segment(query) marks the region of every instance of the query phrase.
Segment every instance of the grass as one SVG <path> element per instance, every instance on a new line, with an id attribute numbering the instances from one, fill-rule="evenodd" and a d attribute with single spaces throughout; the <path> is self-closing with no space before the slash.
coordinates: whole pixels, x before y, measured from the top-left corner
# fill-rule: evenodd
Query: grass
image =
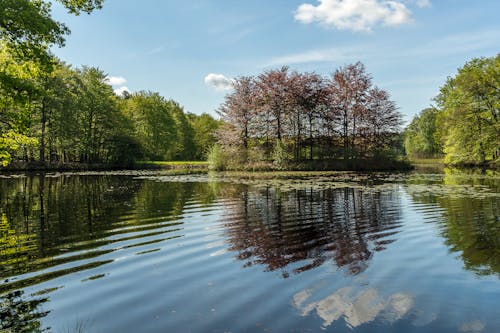
<path id="1" fill-rule="evenodd" d="M 444 165 L 444 158 L 410 158 L 410 162 L 413 164 L 424 165 Z"/>
<path id="2" fill-rule="evenodd" d="M 138 164 L 144 164 L 163 165 L 173 165 L 177 166 L 177 165 L 181 166 L 192 165 L 204 165 L 202 166 L 208 165 L 208 162 L 204 161 L 140 161 L 142 162 L 138 162 Z"/>
<path id="3" fill-rule="evenodd" d="M 142 168 L 163 169 L 195 169 L 200 170 L 198 169 L 208 170 L 208 162 L 204 161 L 141 161 L 136 163 L 136 167 Z"/>
<path id="4" fill-rule="evenodd" d="M 346 173 L 348 172 L 330 171 L 267 171 L 251 171 L 253 172 L 245 171 L 225 171 L 218 174 L 234 178 L 257 179 L 293 179 L 306 177 L 325 176 L 337 175 L 342 173 Z"/>

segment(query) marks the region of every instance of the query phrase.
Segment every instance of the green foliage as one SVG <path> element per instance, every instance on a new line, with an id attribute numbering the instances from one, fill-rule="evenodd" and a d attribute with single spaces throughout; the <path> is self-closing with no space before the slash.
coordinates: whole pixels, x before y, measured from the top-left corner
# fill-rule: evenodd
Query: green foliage
<path id="1" fill-rule="evenodd" d="M 416 117 L 406 129 L 404 143 L 407 154 L 414 158 L 429 157 L 435 157 L 444 153 L 444 163 L 454 165 L 471 165 L 498 164 L 500 153 L 500 54 L 491 58 L 481 58 L 473 59 L 459 69 L 457 75 L 448 79 L 436 99 L 439 109 L 431 108 L 424 110 Z"/>
<path id="2" fill-rule="evenodd" d="M 207 157 L 207 161 L 209 164 L 209 169 L 215 171 L 222 171 L 226 169 L 227 164 L 226 157 L 224 151 L 220 145 L 216 144 L 214 145 L 213 145 L 208 153 Z"/>
<path id="3" fill-rule="evenodd" d="M 211 116 L 205 113 L 201 115 L 188 114 L 189 120 L 194 133 L 194 147 L 195 145 L 194 159 L 201 160 L 206 159 L 208 152 L 212 146 L 216 143 L 217 139 L 215 135 L 221 123 L 220 121 L 216 120 Z"/>
<path id="4" fill-rule="evenodd" d="M 28 129 L 31 123 L 32 106 L 30 104 L 30 100 L 35 96 L 39 95 L 39 89 L 37 86 L 37 81 L 41 75 L 41 68 L 35 61 L 21 61 L 14 56 L 11 48 L 7 47 L 4 43 L 0 43 L 0 128 L 1 132 L 0 139 L 0 165 L 6 165 L 11 159 L 13 152 L 25 145 L 29 145 L 34 144 L 36 140 L 28 136 Z"/>
<path id="5" fill-rule="evenodd" d="M 414 118 L 405 131 L 404 136 L 404 146 L 408 155 L 415 157 L 433 157 L 442 154 L 442 145 L 440 141 L 440 131 L 438 123 L 439 111 L 435 108 L 427 108 Z"/>
<path id="6" fill-rule="evenodd" d="M 279 170 L 286 168 L 287 162 L 289 158 L 287 151 L 286 145 L 281 141 L 283 140 L 276 140 L 272 153 L 272 157 L 273 163 Z"/>
<path id="7" fill-rule="evenodd" d="M 442 111 L 442 139 L 445 155 L 445 162 L 449 164 L 483 164 L 498 160 L 500 151 L 500 54 L 495 57 L 474 59 L 458 70 L 458 74 L 454 78 L 449 78 L 445 85 L 441 88 L 440 93 L 436 99 Z"/>
<path id="8" fill-rule="evenodd" d="M 16 151 L 22 148 L 25 158 L 34 158 L 33 149 L 38 129 L 34 128 L 34 122 L 40 121 L 41 127 L 41 144 L 40 149 L 41 161 L 45 156 L 45 126 L 48 121 L 51 112 L 47 112 L 47 108 L 55 109 L 54 104 L 61 101 L 61 85 L 55 83 L 54 66 L 58 66 L 57 61 L 49 52 L 49 48 L 53 45 L 64 46 L 64 36 L 69 33 L 69 29 L 63 24 L 54 20 L 51 16 L 51 2 L 40 0 L 0 0 L 0 128 L 1 132 L 0 143 L 0 165 L 6 165 L 12 158 Z M 93 10 L 101 7 L 104 0 L 59 0 L 73 14 L 84 12 L 89 13 Z M 64 85 L 62 91 L 69 92 L 68 86 Z"/>
<path id="9" fill-rule="evenodd" d="M 176 129 L 175 132 L 175 139 L 173 145 L 170 147 L 169 152 L 168 160 L 191 160 L 195 158 L 195 153 L 196 149 L 194 139 L 195 132 L 186 114 L 181 106 L 177 103 L 173 101 L 170 101 L 170 109 L 175 122 Z"/>
<path id="10" fill-rule="evenodd" d="M 11 162 L 12 158 L 12 153 L 19 149 L 20 147 L 25 146 L 34 146 L 39 142 L 34 138 L 33 138 L 17 133 L 11 130 L 1 134 L 0 139 L 0 166 L 7 166 Z"/>
<path id="11" fill-rule="evenodd" d="M 49 48 L 53 45 L 63 46 L 65 41 L 65 35 L 69 34 L 69 29 L 62 23 L 55 21 L 51 16 L 51 2 L 39 0 L 1 0 L 0 5 L 0 40 L 8 44 L 16 53 L 16 55 L 26 60 L 38 59 L 45 63 L 50 62 Z M 101 9 L 104 0 L 59 0 L 70 12 L 77 15 L 82 12 L 89 13 L 96 9 Z"/>
<path id="12" fill-rule="evenodd" d="M 176 131 L 175 121 L 172 112 L 173 107 L 171 102 L 166 100 L 157 93 L 147 92 L 141 92 L 130 95 L 126 100 L 122 101 L 122 108 L 126 116 L 130 119 L 133 124 L 134 137 L 141 146 L 145 157 L 151 160 L 158 160 L 169 159 L 171 151 L 171 147 L 174 144 Z"/>

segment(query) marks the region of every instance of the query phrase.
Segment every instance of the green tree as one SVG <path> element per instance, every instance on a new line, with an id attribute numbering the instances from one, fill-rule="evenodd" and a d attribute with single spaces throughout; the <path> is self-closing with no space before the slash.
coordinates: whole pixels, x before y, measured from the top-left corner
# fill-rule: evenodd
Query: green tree
<path id="1" fill-rule="evenodd" d="M 188 117 L 181 106 L 177 103 L 173 101 L 169 101 L 170 108 L 176 125 L 176 139 L 174 144 L 171 148 L 169 152 L 168 159 L 173 160 L 191 160 L 195 158 L 196 150 L 194 139 L 195 133 L 193 128 L 190 122 Z"/>
<path id="2" fill-rule="evenodd" d="M 27 135 L 28 129 L 30 125 L 32 107 L 31 102 L 38 92 L 37 90 L 36 81 L 41 74 L 42 70 L 36 61 L 21 61 L 13 55 L 11 48 L 4 43 L 0 43 L 0 128 L 1 132 L 0 137 L 0 165 L 6 166 L 10 161 L 14 152 L 24 146 L 36 144 L 37 141 Z"/>
<path id="3" fill-rule="evenodd" d="M 53 45 L 64 46 L 64 36 L 68 34 L 69 30 L 64 24 L 56 21 L 51 16 L 51 2 L 40 0 L 0 0 L 0 129 L 2 130 L 0 138 L 0 165 L 5 165 L 9 163 L 13 153 L 23 147 L 32 146 L 37 142 L 27 134 L 34 109 L 33 102 L 40 101 L 37 88 L 43 88 L 35 83 L 42 76 L 48 76 L 52 70 L 53 58 L 48 49 Z M 77 15 L 83 12 L 89 13 L 96 9 L 101 7 L 104 0 L 59 0 L 70 12 Z M 41 159 L 45 158 L 45 141 L 42 141 L 41 154 Z M 42 106 L 45 101 L 42 97 Z M 45 71 L 46 75 L 40 75 Z M 42 132 L 44 125 L 42 120 Z"/>
<path id="4" fill-rule="evenodd" d="M 458 74 L 454 77 L 448 79 L 436 99 L 443 112 L 442 124 L 443 128 L 442 135 L 446 163 L 453 164 L 482 164 L 498 160 L 500 147 L 500 53 L 495 57 L 473 59 L 458 70 Z"/>
<path id="5" fill-rule="evenodd" d="M 171 103 L 157 93 L 147 92 L 139 92 L 132 95 L 122 101 L 123 113 L 132 121 L 134 129 L 134 135 L 136 139 L 140 144 L 144 153 L 144 157 L 151 160 L 160 160 L 169 159 L 173 147 L 176 143 L 176 122 Z"/>
<path id="6" fill-rule="evenodd" d="M 404 136 L 404 143 L 405 149 L 408 155 L 418 157 L 434 157 L 442 154 L 442 147 L 440 135 L 440 124 L 439 120 L 440 111 L 437 109 L 432 107 L 422 110 L 412 121 L 405 131 Z"/>
<path id="7" fill-rule="evenodd" d="M 55 21 L 51 16 L 51 2 L 40 0 L 2 0 L 0 3 L 0 40 L 9 44 L 19 55 L 28 59 L 36 58 L 41 59 L 48 60 L 48 48 L 52 45 L 56 45 L 63 46 L 65 41 L 64 36 L 70 32 L 68 28 L 62 23 Z M 101 8 L 104 0 L 59 0 L 70 12 L 77 15 L 83 12 L 89 13 L 96 9 Z"/>
<path id="8" fill-rule="evenodd" d="M 201 115 L 187 114 L 194 133 L 194 139 L 193 137 L 195 148 L 194 159 L 199 160 L 205 160 L 209 151 L 212 146 L 216 143 L 217 139 L 215 134 L 218 129 L 220 125 L 220 121 L 217 120 L 208 114 L 205 113 Z"/>

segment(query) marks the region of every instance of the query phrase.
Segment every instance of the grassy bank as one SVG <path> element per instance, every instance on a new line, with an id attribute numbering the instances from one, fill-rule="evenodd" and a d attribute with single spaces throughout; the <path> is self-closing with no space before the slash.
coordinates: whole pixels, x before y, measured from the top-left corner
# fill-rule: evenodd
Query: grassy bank
<path id="1" fill-rule="evenodd" d="M 208 170 L 208 162 L 204 161 L 142 161 L 136 163 L 135 167 L 143 169 L 159 169 L 164 170 L 181 169 L 185 169 Z"/>
<path id="2" fill-rule="evenodd" d="M 410 158 L 409 160 L 411 164 L 416 165 L 445 165 L 444 162 L 444 158 Z"/>
<path id="3" fill-rule="evenodd" d="M 449 167 L 461 169 L 491 169 L 496 170 L 500 169 L 500 161 L 494 161 L 486 162 L 483 164 L 447 164 L 444 162 L 444 158 L 410 158 L 409 161 L 412 165 L 418 168 L 425 167 Z"/>
<path id="4" fill-rule="evenodd" d="M 29 162 L 24 162 L 14 161 L 6 167 L 0 168 L 0 172 L 31 171 L 39 172 L 50 171 L 94 171 L 117 170 L 129 169 L 134 170 L 140 169 L 159 170 L 187 170 L 208 171 L 208 163 L 201 161 L 143 161 L 128 165 L 122 165 L 99 163 L 90 164 L 84 163 L 51 163 Z"/>
<path id="5" fill-rule="evenodd" d="M 401 160 L 389 159 L 384 160 L 380 159 L 354 159 L 346 161 L 341 159 L 331 159 L 327 160 L 311 160 L 296 162 L 290 161 L 280 164 L 264 161 L 233 164 L 230 163 L 218 166 L 221 168 L 211 168 L 212 170 L 219 171 L 262 172 L 293 171 L 359 171 L 363 172 L 372 171 L 405 171 L 413 168 L 409 161 L 402 159 Z"/>

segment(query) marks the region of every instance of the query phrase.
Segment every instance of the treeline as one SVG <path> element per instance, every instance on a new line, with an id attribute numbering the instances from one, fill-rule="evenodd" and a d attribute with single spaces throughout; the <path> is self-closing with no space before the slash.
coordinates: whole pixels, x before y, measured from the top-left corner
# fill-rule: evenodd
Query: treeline
<path id="1" fill-rule="evenodd" d="M 206 152 L 215 140 L 214 133 L 220 122 L 206 114 L 200 116 L 186 113 L 178 103 L 151 92 L 141 92 L 116 96 L 108 82 L 107 75 L 98 68 L 90 67 L 75 68 L 63 63 L 51 54 L 50 47 L 54 45 L 63 46 L 65 37 L 70 31 L 64 24 L 53 20 L 50 9 L 52 4 L 48 1 L 20 0 L 0 1 L 0 115 L 0 165 L 6 166 L 13 160 L 33 163 L 62 165 L 73 164 L 112 164 L 125 167 L 137 160 L 201 160 L 206 158 Z M 72 14 L 90 13 L 102 6 L 104 0 L 59 0 Z"/>
<path id="2" fill-rule="evenodd" d="M 363 64 L 360 62 L 337 69 L 330 77 L 324 77 L 314 73 L 303 73 L 292 71 L 287 67 L 275 70 L 269 70 L 255 77 L 240 77 L 234 80 L 232 93 L 228 94 L 219 112 L 225 123 L 218 132 L 219 146 L 214 147 L 210 159 L 214 168 L 237 167 L 248 163 L 271 162 L 276 166 L 281 167 L 296 163 L 317 163 L 321 161 L 339 161 L 346 166 L 349 162 L 378 159 L 386 161 L 395 159 L 399 152 L 401 115 L 387 92 L 373 85 L 371 76 L 367 73 Z"/>
<path id="3" fill-rule="evenodd" d="M 218 121 L 206 114 L 200 116 L 186 113 L 178 103 L 166 99 L 157 93 L 149 92 L 141 92 L 117 96 L 107 81 L 107 76 L 102 70 L 92 67 L 73 68 L 55 59 L 49 70 L 37 69 L 34 63 L 16 62 L 6 47 L 0 53 L 0 67 L 6 72 L 16 74 L 16 85 L 9 90 L 4 83 L 0 88 L 0 102 L 2 110 L 3 163 L 11 160 L 46 163 L 61 165 L 75 163 L 100 163 L 124 166 L 132 164 L 137 160 L 204 160 L 206 152 L 215 139 L 213 132 L 218 126 Z"/>
<path id="4" fill-rule="evenodd" d="M 436 157 L 444 157 L 445 164 L 458 165 L 484 165 L 499 166 L 500 152 L 500 54 L 494 57 L 473 59 L 460 68 L 454 77 L 450 77 L 441 89 L 439 94 L 435 99 L 437 106 L 423 110 L 420 114 L 415 117 L 405 131 L 404 145 L 407 152 L 410 156 L 419 158 Z"/>

